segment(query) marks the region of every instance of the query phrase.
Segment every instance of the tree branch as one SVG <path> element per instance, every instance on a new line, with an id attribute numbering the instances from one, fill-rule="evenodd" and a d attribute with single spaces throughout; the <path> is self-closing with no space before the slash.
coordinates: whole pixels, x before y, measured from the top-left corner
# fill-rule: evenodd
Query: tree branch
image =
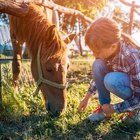
<path id="1" fill-rule="evenodd" d="M 140 10 L 139 12 L 136 8 L 135 11 L 140 17 Z"/>
<path id="2" fill-rule="evenodd" d="M 124 0 L 118 0 L 125 5 L 130 6 L 130 7 L 134 5 L 131 3 L 129 3 Z M 140 5 L 135 5 L 135 8 L 140 8 Z"/>
<path id="3" fill-rule="evenodd" d="M 28 5 L 22 2 L 17 2 L 13 0 L 0 0 L 0 12 L 6 13 L 14 16 L 20 16 L 18 17 L 23 16 L 27 15 L 25 14 L 28 13 Z"/>
<path id="4" fill-rule="evenodd" d="M 77 10 L 69 8 L 67 8 L 63 6 L 61 6 L 52 2 L 53 1 L 39 0 L 19 0 L 22 2 L 18 2 L 15 0 L 0 0 L 0 12 L 2 12 L 16 16 L 25 16 L 28 11 L 28 4 L 32 2 L 34 2 L 34 3 L 39 5 L 42 6 L 46 7 L 50 9 L 56 10 L 61 13 L 64 13 L 66 15 L 71 15 L 79 19 L 87 24 L 91 24 L 93 21 L 92 19 L 84 15 L 84 14 Z"/>
<path id="5" fill-rule="evenodd" d="M 69 8 L 64 7 L 49 1 L 45 1 L 41 2 L 37 2 L 38 5 L 41 5 L 50 9 L 52 9 L 56 10 L 61 13 L 64 13 L 66 15 L 74 15 L 72 16 L 76 17 L 82 21 L 86 22 L 86 23 L 90 24 L 94 21 L 92 19 L 86 16 L 84 16 L 84 14 L 77 10 Z"/>

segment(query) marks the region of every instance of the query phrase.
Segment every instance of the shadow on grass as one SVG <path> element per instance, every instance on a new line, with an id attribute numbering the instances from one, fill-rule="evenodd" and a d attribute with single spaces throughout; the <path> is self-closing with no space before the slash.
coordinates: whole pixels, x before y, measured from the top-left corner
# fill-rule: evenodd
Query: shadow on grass
<path id="1" fill-rule="evenodd" d="M 15 120 L 5 120 L 7 119 L 0 120 L 0 139 L 3 140 L 20 139 L 20 140 L 24 139 L 45 140 L 53 139 L 54 140 L 131 140 L 136 139 L 134 140 L 139 140 L 140 136 L 140 134 L 138 134 L 138 131 L 140 131 L 140 127 L 138 124 L 132 125 L 125 125 L 122 123 L 114 123 L 110 125 L 111 129 L 107 132 L 108 133 L 100 131 L 103 127 L 107 129 L 108 129 L 107 125 L 111 123 L 112 122 L 106 121 L 96 123 L 90 122 L 87 120 L 83 120 L 78 123 L 74 124 L 70 124 L 72 123 L 67 121 L 69 120 L 63 120 L 66 118 L 53 118 L 49 116 L 48 117 L 48 113 L 43 115 L 34 115 L 26 117 L 18 118 Z"/>
<path id="2" fill-rule="evenodd" d="M 88 120 L 84 120 L 74 125 L 70 125 L 68 126 L 68 130 L 62 135 L 63 136 L 59 138 L 62 140 L 62 139 L 69 140 L 93 140 L 91 139 L 96 140 L 98 139 L 99 140 L 101 135 L 100 134 L 96 129 L 100 124 L 100 122 L 95 122 L 93 123 L 88 121 Z"/>
<path id="3" fill-rule="evenodd" d="M 75 125 L 73 125 L 69 126 L 70 131 L 64 134 L 62 139 L 77 140 L 140 140 L 140 125 L 138 124 L 126 124 L 119 122 L 121 123 L 115 123 L 110 126 L 111 127 L 111 131 L 110 128 L 108 133 L 104 132 L 102 133 L 101 129 L 108 129 L 108 127 L 105 128 L 105 125 L 106 126 L 108 125 L 109 121 L 97 122 L 96 123 L 90 122 L 86 120 L 83 121 Z M 104 128 L 103 127 L 101 126 L 104 126 Z"/>
<path id="4" fill-rule="evenodd" d="M 112 124 L 111 127 L 111 131 L 105 135 L 104 134 L 103 139 L 108 140 L 113 140 L 111 139 L 116 140 L 140 140 L 140 124 L 135 124 L 137 123 L 133 124 L 126 124 L 122 122 L 117 122 L 119 123 Z"/>
<path id="5" fill-rule="evenodd" d="M 45 114 L 43 115 L 33 115 L 25 117 L 18 118 L 10 121 L 8 117 L 8 120 L 7 120 L 3 118 L 3 120 L 0 120 L 0 140 L 6 140 L 21 139 L 19 140 L 26 139 L 47 139 L 47 138 L 52 136 L 55 131 L 56 131 L 57 127 L 56 123 L 57 119 L 53 119 L 49 116 Z"/>
<path id="6" fill-rule="evenodd" d="M 47 115 L 34 115 L 32 116 L 24 117 L 9 121 L 11 120 L 8 119 L 7 121 L 6 119 L 0 120 L 0 139 L 2 140 L 25 139 L 45 139 L 64 140 L 79 139 L 88 138 L 88 134 L 89 136 L 91 131 L 94 136 L 95 137 L 99 135 L 94 128 L 96 128 L 97 125 L 99 125 L 99 123 L 91 123 L 86 120 L 83 121 L 75 125 L 67 124 L 66 124 L 64 129 L 63 126 L 60 121 L 59 123 L 59 118 L 52 118 Z"/>

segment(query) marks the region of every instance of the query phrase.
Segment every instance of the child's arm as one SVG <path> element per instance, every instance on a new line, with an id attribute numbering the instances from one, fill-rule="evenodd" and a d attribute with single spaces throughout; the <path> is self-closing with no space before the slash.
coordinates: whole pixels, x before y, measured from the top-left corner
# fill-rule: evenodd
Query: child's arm
<path id="1" fill-rule="evenodd" d="M 83 100 L 81 101 L 79 107 L 78 111 L 84 111 L 86 108 L 88 104 L 88 102 L 90 98 L 92 95 L 93 94 L 87 93 Z"/>
<path id="2" fill-rule="evenodd" d="M 88 90 L 88 91 L 84 98 L 80 103 L 78 111 L 79 110 L 80 111 L 84 111 L 88 104 L 88 102 L 91 96 L 95 94 L 96 92 L 96 87 L 95 82 L 93 79 L 92 82 L 91 82 L 89 87 Z"/>

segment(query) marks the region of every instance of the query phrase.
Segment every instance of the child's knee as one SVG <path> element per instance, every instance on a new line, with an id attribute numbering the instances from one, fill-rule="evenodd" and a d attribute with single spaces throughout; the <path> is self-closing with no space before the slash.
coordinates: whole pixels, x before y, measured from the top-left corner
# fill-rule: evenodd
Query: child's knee
<path id="1" fill-rule="evenodd" d="M 116 88 L 117 84 L 117 81 L 115 77 L 113 77 L 113 72 L 111 72 L 107 74 L 106 75 L 104 78 L 104 84 L 107 90 L 108 89 L 110 91 L 112 91 L 112 89 Z"/>
<path id="2" fill-rule="evenodd" d="M 120 72 L 111 72 L 107 74 L 106 75 L 104 78 L 104 84 L 106 88 L 106 89 L 120 97 L 125 100 L 126 99 L 127 99 L 132 96 L 132 91 L 130 87 L 129 78 L 127 75 Z"/>

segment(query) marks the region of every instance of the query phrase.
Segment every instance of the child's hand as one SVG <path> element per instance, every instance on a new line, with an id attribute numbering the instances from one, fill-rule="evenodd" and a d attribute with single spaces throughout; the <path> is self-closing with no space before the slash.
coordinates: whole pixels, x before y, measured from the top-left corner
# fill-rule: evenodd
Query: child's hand
<path id="1" fill-rule="evenodd" d="M 88 104 L 88 99 L 84 98 L 80 103 L 78 110 L 80 112 L 85 110 Z"/>
<path id="2" fill-rule="evenodd" d="M 112 113 L 116 112 L 115 111 L 113 107 L 113 105 L 109 104 L 106 104 L 102 105 L 103 112 L 105 113 L 106 117 L 110 117 Z"/>
<path id="3" fill-rule="evenodd" d="M 78 109 L 79 113 L 80 111 L 84 111 L 86 108 L 88 104 L 88 102 L 92 94 L 88 93 L 87 93 L 83 100 L 81 101 Z"/>

